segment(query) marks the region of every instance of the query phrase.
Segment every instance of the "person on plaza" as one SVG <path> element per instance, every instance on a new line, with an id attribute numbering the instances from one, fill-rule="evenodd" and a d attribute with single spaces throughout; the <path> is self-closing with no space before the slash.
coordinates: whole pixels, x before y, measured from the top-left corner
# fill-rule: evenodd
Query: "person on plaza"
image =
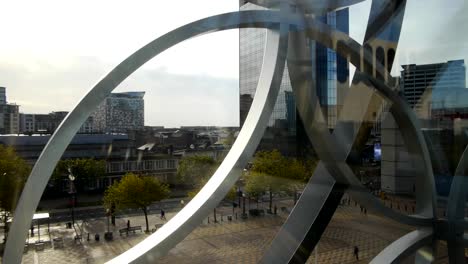
<path id="1" fill-rule="evenodd" d="M 166 212 L 162 209 L 161 208 L 160 219 L 165 220 L 166 220 L 165 213 Z"/>
<path id="2" fill-rule="evenodd" d="M 353 253 L 357 261 L 358 259 L 359 261 L 359 249 L 356 245 L 354 248 L 354 252 Z"/>
<path id="3" fill-rule="evenodd" d="M 127 223 L 127 229 L 130 229 L 130 220 L 128 220 Z"/>

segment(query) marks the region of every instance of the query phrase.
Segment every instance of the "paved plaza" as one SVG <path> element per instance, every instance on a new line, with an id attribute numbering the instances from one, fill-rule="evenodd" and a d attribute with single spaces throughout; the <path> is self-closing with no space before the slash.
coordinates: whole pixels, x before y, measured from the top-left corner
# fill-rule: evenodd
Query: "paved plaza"
<path id="1" fill-rule="evenodd" d="M 211 214 L 209 224 L 207 219 L 178 245 L 170 251 L 168 255 L 155 262 L 160 263 L 255 263 L 259 260 L 286 218 L 288 212 L 281 212 L 277 215 L 267 215 L 260 217 L 251 217 L 245 220 L 238 219 L 234 217 L 232 221 L 228 221 L 226 215 L 232 213 L 232 208 L 219 208 L 218 223 L 213 223 L 213 216 Z M 307 263 L 367 263 L 377 254 L 394 240 L 411 231 L 411 227 L 406 226 L 375 215 L 360 213 L 360 207 L 352 204 L 340 206 L 318 244 L 317 253 L 313 252 Z M 149 236 L 143 232 L 138 231 L 134 233 L 119 235 L 119 229 L 126 228 L 128 219 L 132 226 L 141 226 L 145 230 L 145 223 L 143 215 L 116 219 L 116 226 L 111 228 L 114 234 L 114 239 L 110 243 L 104 240 L 103 235 L 107 228 L 107 219 L 91 219 L 84 223 L 78 220 L 77 230 L 82 229 L 84 234 L 81 241 L 74 239 L 75 233 L 73 229 L 66 229 L 64 224 L 54 224 L 50 226 L 50 236 L 47 232 L 44 225 L 41 229 L 41 239 L 62 237 L 63 243 L 53 242 L 44 244 L 44 249 L 30 246 L 23 256 L 23 263 L 34 264 L 39 263 L 66 264 L 83 263 L 102 263 L 123 252 Z M 165 223 L 157 214 L 149 215 L 150 229 L 154 229 L 156 225 Z M 446 254 L 442 249 L 439 253 L 440 257 L 437 263 L 446 263 Z M 353 252 L 353 247 L 358 245 L 360 261 L 355 260 Z M 284 207 L 291 208 L 291 202 L 285 201 L 278 204 L 278 208 Z M 169 220 L 177 212 L 169 212 L 165 214 Z M 100 233 L 100 240 L 96 241 L 94 237 L 96 233 Z M 37 233 L 34 238 L 29 238 L 32 245 L 37 237 Z M 87 236 L 89 232 L 89 241 Z"/>

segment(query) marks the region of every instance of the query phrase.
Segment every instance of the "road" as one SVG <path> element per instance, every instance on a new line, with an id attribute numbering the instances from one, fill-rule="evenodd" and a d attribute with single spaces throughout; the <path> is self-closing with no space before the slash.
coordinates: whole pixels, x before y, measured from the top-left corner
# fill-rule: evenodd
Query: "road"
<path id="1" fill-rule="evenodd" d="M 97 218 L 105 217 L 106 213 L 105 209 L 101 206 L 94 206 L 92 207 L 79 207 L 74 209 L 75 221 L 79 220 L 83 220 Z M 149 207 L 148 214 L 159 214 L 160 212 L 161 204 L 165 211 L 170 211 L 181 206 L 180 204 L 180 200 L 168 200 L 153 204 Z M 50 223 L 67 222 L 71 221 L 71 209 L 62 209 L 58 210 L 52 210 L 49 212 L 50 216 Z M 120 210 L 117 214 L 116 212 L 116 217 L 133 216 L 142 214 L 142 211 L 139 209 L 126 209 L 124 210 Z"/>

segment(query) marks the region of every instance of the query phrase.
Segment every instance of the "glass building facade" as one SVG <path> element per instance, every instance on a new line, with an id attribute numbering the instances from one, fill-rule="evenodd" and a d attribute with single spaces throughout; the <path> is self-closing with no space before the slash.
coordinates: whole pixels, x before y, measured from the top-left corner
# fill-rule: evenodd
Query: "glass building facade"
<path id="1" fill-rule="evenodd" d="M 169 1 L 134 5 L 113 3 L 113 12 L 101 12 L 96 4 L 79 3 L 88 11 L 86 22 L 78 25 L 83 32 L 71 30 L 72 35 L 85 40 L 91 32 L 99 45 L 119 50 L 119 42 L 102 33 L 101 21 L 108 21 L 106 31 L 116 29 L 129 41 L 123 45 L 133 50 L 126 59 L 100 51 L 92 67 L 72 67 L 64 61 L 72 62 L 83 54 L 65 46 L 79 43 L 60 34 L 59 41 L 52 38 L 57 28 L 43 25 L 41 18 L 64 14 L 60 23 L 75 22 L 76 7 L 40 4 L 24 18 L 21 4 L 16 11 L 6 3 L 3 19 L 11 25 L 3 34 L 11 46 L 1 58 L 2 84 L 10 88 L 8 98 L 19 104 L 7 103 L 4 86 L 0 91 L 0 125 L 20 128 L 19 133 L 0 135 L 0 263 L 317 263 L 467 263 L 468 257 L 468 91 L 466 84 L 467 39 L 463 29 L 468 19 L 460 1 L 402 1 L 242 0 L 225 9 L 226 1 L 185 1 L 183 8 Z M 290 14 L 290 37 L 286 55 L 270 52 L 267 59 L 290 63 L 274 76 L 266 76 L 257 87 L 264 64 L 264 47 L 278 45 L 259 28 L 270 28 Z M 199 45 L 181 45 L 169 62 L 179 69 L 188 68 L 187 76 L 164 63 L 145 69 L 143 65 L 175 45 L 209 33 L 219 34 L 223 29 L 230 29 L 232 39 L 222 37 L 226 42 L 200 39 Z M 74 108 L 63 107 L 75 84 L 87 89 L 83 79 L 97 84 L 82 98 L 76 93 Z M 300 31 L 303 24 L 291 12 L 303 13 L 330 26 L 310 28 L 305 36 Z M 226 109 L 232 113 L 220 118 L 236 124 L 239 113 L 242 127 L 247 115 L 251 115 L 243 130 L 209 122 Z M 49 56 L 45 65 L 33 54 L 43 53 L 45 45 L 53 51 L 55 42 L 64 47 L 59 56 Z M 237 83 L 216 74 L 218 69 L 224 70 L 224 63 L 231 64 L 234 76 L 240 76 L 240 95 Z M 153 41 L 134 51 L 130 42 L 139 40 L 132 33 L 149 33 Z M 5 119 L 9 104 L 16 110 L 31 111 L 38 114 L 19 114 L 19 125 Z M 253 111 L 249 113 L 255 94 L 269 92 L 271 82 L 278 97 L 267 94 Z M 151 117 L 162 114 L 174 120 L 183 120 L 177 128 L 162 122 L 153 123 Z M 350 37 L 363 22 L 367 22 L 363 41 L 358 43 Z M 110 71 L 102 80 L 86 75 L 79 69 Z M 16 35 L 35 37 L 33 30 L 44 36 L 40 43 L 17 39 Z M 141 92 L 110 93 L 125 86 L 138 88 Z M 231 59 L 229 45 L 236 51 L 240 39 L 240 70 L 237 53 Z M 159 26 L 167 26 L 165 35 L 155 36 L 149 30 L 161 32 Z M 275 12 L 240 12 L 244 9 L 270 9 Z M 138 15 L 124 21 L 118 11 Z M 184 120 L 178 109 L 195 114 Z M 357 70 L 349 79 L 348 67 L 351 63 Z M 291 8 L 280 9 L 275 6 L 287 1 Z M 102 129 L 95 131 L 93 121 L 102 122 Z M 231 105 L 221 99 L 221 92 L 231 92 L 226 96 Z M 79 130 L 83 122 L 90 124 L 86 131 Z M 34 93 L 35 88 L 45 95 L 41 98 Z M 99 112 L 97 119 L 85 117 Z M 182 27 L 175 29 L 172 18 Z M 30 52 L 15 49 L 32 47 Z M 203 87 L 220 88 L 212 92 Z M 32 103 L 45 108 L 30 108 Z M 194 23 L 192 15 L 201 16 Z"/>
<path id="2" fill-rule="evenodd" d="M 318 97 L 329 128 L 333 129 L 336 123 L 344 90 L 349 87 L 348 79 L 349 73 L 347 60 L 336 54 L 336 52 L 312 40 L 308 40 L 312 65 L 312 78 L 315 82 Z M 303 135 L 301 120 L 296 111 L 296 104 L 292 89 L 287 65 L 286 64 L 277 100 L 269 121 L 268 128 L 259 149 L 266 149 L 275 148 L 288 155 L 296 155 L 303 152 L 298 147 L 308 141 Z M 248 94 L 253 99 L 258 82 L 262 65 L 266 34 L 266 29 L 245 28 L 239 30 L 239 80 L 241 124 L 243 124 L 250 105 L 245 103 Z M 329 13 L 319 18 L 320 21 L 347 34 L 349 30 L 349 11 L 348 8 Z M 241 2 L 240 10 L 260 10 L 267 8 L 248 2 Z M 268 144 L 269 140 L 275 144 Z"/>

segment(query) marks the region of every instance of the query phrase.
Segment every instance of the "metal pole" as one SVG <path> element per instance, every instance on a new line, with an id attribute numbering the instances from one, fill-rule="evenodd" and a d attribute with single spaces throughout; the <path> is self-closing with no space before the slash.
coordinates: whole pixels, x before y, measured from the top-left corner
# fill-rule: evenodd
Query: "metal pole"
<path id="1" fill-rule="evenodd" d="M 72 225 L 74 229 L 74 221 L 75 223 L 74 218 L 74 212 L 75 200 L 75 196 L 73 192 L 72 197 Z"/>
<path id="2" fill-rule="evenodd" d="M 317 243 L 317 244 L 314 251 L 315 251 L 315 264 L 319 263 L 318 262 L 318 247 L 319 243 Z"/>
<path id="3" fill-rule="evenodd" d="M 246 218 L 246 210 L 245 206 L 246 208 L 245 196 L 241 197 L 243 198 L 243 210 L 242 217 L 243 219 Z"/>

